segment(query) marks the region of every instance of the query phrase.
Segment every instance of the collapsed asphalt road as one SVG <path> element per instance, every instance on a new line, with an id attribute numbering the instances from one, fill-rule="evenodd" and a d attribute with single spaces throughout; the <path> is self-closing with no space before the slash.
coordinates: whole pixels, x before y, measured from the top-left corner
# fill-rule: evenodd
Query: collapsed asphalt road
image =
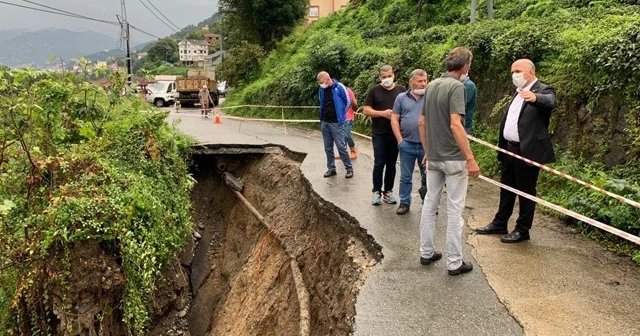
<path id="1" fill-rule="evenodd" d="M 543 215 L 537 216 L 530 242 L 513 245 L 502 244 L 494 237 L 479 237 L 468 231 L 470 245 L 465 246 L 465 258 L 473 262 L 475 267 L 472 273 L 455 278 L 447 276 L 444 262 L 423 268 L 418 262 L 418 239 L 419 198 L 414 194 L 414 204 L 409 215 L 397 216 L 393 205 L 370 206 L 371 149 L 369 141 L 357 139 L 360 155 L 354 162 L 355 178 L 345 180 L 339 164 L 338 176 L 327 179 L 322 177 L 325 167 L 320 132 L 287 128 L 287 135 L 279 124 L 248 123 L 222 119 L 222 124 L 214 125 L 211 120 L 190 116 L 178 116 L 181 120 L 179 128 L 203 142 L 235 144 L 254 144 L 277 143 L 308 154 L 300 168 L 318 194 L 354 216 L 383 248 L 384 258 L 373 270 L 362 288 L 356 304 L 356 335 L 516 335 L 524 333 L 542 335 L 576 334 L 585 335 L 634 335 L 640 333 L 640 272 L 637 265 L 625 258 L 614 255 L 595 243 L 579 236 L 557 220 Z M 466 216 L 470 227 L 485 225 L 491 219 L 497 205 L 498 189 L 479 181 L 472 181 L 467 202 Z M 443 248 L 445 217 L 439 216 L 436 247 Z"/>

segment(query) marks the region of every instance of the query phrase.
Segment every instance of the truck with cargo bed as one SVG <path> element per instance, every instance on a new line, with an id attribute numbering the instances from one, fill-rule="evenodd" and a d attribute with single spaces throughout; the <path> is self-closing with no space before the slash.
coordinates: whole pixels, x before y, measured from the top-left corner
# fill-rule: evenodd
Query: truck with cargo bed
<path id="1" fill-rule="evenodd" d="M 201 103 L 198 95 L 202 87 L 206 85 L 210 93 L 211 101 L 215 105 L 213 106 L 219 105 L 219 97 L 216 80 L 215 79 L 215 73 L 211 70 L 190 70 L 188 78 L 180 78 L 176 80 L 178 96 L 178 100 L 183 107 L 193 106 L 193 105 Z"/>

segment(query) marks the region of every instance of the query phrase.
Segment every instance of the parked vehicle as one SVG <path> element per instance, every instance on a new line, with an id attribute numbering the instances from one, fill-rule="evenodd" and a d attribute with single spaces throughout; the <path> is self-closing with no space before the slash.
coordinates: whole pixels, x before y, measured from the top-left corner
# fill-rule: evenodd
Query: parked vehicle
<path id="1" fill-rule="evenodd" d="M 176 88 L 176 83 L 173 81 L 160 81 L 155 83 L 149 84 L 146 89 L 146 100 L 151 103 L 158 107 L 164 107 L 173 104 L 179 95 Z"/>
<path id="2" fill-rule="evenodd" d="M 227 84 L 227 81 L 220 81 L 222 82 L 218 82 L 218 87 L 217 85 L 219 95 L 225 98 L 228 91 L 229 88 Z"/>
<path id="3" fill-rule="evenodd" d="M 206 85 L 209 90 L 212 103 L 213 102 L 214 106 L 219 105 L 219 96 L 215 79 L 215 72 L 212 70 L 199 70 L 196 75 L 185 78 L 178 79 L 176 82 L 177 85 L 178 99 L 182 107 L 193 106 L 200 103 L 198 95 L 201 88 Z"/>

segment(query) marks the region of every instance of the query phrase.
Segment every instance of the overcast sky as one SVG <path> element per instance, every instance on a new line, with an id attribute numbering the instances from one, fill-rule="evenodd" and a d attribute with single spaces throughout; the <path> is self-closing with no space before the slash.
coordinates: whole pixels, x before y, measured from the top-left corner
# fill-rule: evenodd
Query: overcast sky
<path id="1" fill-rule="evenodd" d="M 217 12 L 218 6 L 218 0 L 126 0 L 126 4 L 128 19 L 131 24 L 156 36 L 162 37 L 175 33 L 149 12 L 141 3 L 142 1 L 153 10 L 147 1 L 149 1 L 159 9 L 163 14 L 180 28 L 200 22 Z M 93 30 L 117 38 L 119 34 L 119 28 L 115 26 L 86 20 L 67 17 L 15 7 L 0 3 L 0 30 L 22 29 L 35 30 L 50 28 L 63 28 L 76 31 Z M 99 19 L 111 21 L 117 21 L 116 17 L 121 11 L 121 0 L 31 0 L 34 2 L 70 12 Z M 131 31 L 132 39 L 137 42 L 146 41 L 153 38 L 144 35 L 135 31 Z M 39 7 L 23 0 L 4 0 L 2 1 L 32 7 Z M 162 16 L 158 16 L 164 20 Z"/>

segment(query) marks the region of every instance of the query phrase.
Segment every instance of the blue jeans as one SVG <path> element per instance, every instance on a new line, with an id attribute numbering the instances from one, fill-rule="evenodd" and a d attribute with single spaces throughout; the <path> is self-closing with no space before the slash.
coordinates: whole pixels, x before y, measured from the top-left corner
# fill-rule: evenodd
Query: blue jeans
<path id="1" fill-rule="evenodd" d="M 343 124 L 333 123 L 321 122 L 321 129 L 327 161 L 327 170 L 336 170 L 335 161 L 335 157 L 333 148 L 334 142 L 338 150 L 341 159 L 347 171 L 354 170 L 350 159 L 345 140 L 344 128 Z"/>
<path id="2" fill-rule="evenodd" d="M 424 157 L 424 150 L 421 143 L 412 142 L 404 140 L 398 146 L 401 166 L 400 189 L 399 193 L 400 199 L 400 203 L 410 205 L 411 203 L 411 198 L 413 175 L 415 164 L 417 161 L 421 177 L 421 184 L 422 186 L 426 185 L 425 170 L 422 164 L 422 161 Z"/>
<path id="3" fill-rule="evenodd" d="M 373 180 L 373 187 L 372 192 L 385 192 L 393 190 L 396 173 L 396 165 L 398 153 L 397 140 L 393 134 L 372 134 L 372 140 L 374 155 Z M 384 176 L 384 190 L 382 190 L 383 186 L 383 174 Z"/>
<path id="4" fill-rule="evenodd" d="M 355 143 L 351 135 L 351 133 L 353 126 L 353 121 L 346 121 L 344 124 L 345 136 L 345 140 L 348 146 L 353 149 L 354 147 L 355 149 Z"/>

